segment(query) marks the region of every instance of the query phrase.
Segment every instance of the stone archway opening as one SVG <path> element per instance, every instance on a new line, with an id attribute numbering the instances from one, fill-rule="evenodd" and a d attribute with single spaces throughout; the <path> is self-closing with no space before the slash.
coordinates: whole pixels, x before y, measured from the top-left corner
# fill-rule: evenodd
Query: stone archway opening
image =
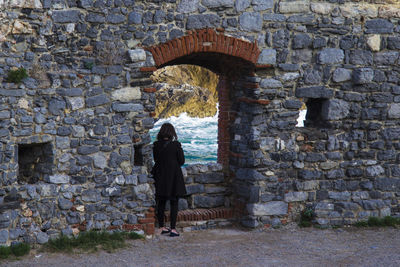
<path id="1" fill-rule="evenodd" d="M 246 130 L 238 126 L 242 115 L 241 103 L 248 103 L 259 102 L 254 94 L 258 85 L 254 78 L 255 66 L 260 52 L 256 44 L 236 38 L 228 36 L 210 29 L 206 29 L 188 33 L 188 35 L 154 47 L 147 48 L 152 54 L 158 69 L 168 66 L 173 66 L 187 64 L 195 65 L 206 68 L 217 74 L 219 78 L 217 87 L 219 108 L 218 121 L 218 164 L 209 169 L 200 166 L 189 166 L 186 170 L 187 175 L 186 182 L 189 196 L 188 203 L 188 210 L 181 211 L 178 220 L 205 220 L 213 218 L 225 218 L 232 217 L 236 208 L 235 197 L 237 189 L 236 180 L 229 171 L 232 166 L 240 167 L 246 160 L 245 155 L 239 153 L 246 148 Z"/>

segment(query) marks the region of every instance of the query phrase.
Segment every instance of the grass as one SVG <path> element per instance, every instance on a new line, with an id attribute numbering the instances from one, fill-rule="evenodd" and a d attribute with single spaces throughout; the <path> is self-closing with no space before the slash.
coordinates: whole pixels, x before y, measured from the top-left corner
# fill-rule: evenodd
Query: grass
<path id="1" fill-rule="evenodd" d="M 30 245 L 25 243 L 20 243 L 15 245 L 9 246 L 0 246 L 0 259 L 5 259 L 9 258 L 10 255 L 14 255 L 16 257 L 24 256 L 30 252 Z"/>
<path id="2" fill-rule="evenodd" d="M 128 239 L 132 240 L 135 239 L 143 239 L 143 236 L 134 232 L 112 232 L 112 233 L 101 231 L 102 232 L 94 231 L 87 232 L 81 232 L 78 236 L 74 237 L 61 236 L 55 239 L 49 240 L 49 242 L 43 245 L 43 249 L 50 252 L 71 252 L 77 249 L 83 251 L 92 252 L 96 251 L 100 248 L 106 251 L 111 252 L 116 249 L 125 247 L 126 245 L 125 241 Z"/>
<path id="3" fill-rule="evenodd" d="M 312 221 L 314 220 L 315 216 L 315 214 L 313 210 L 308 208 L 309 209 L 304 209 L 301 213 L 301 215 L 299 225 L 301 227 L 311 227 L 312 225 Z"/>
<path id="4" fill-rule="evenodd" d="M 374 217 L 369 217 L 368 220 L 364 221 L 360 221 L 354 224 L 354 226 L 359 227 L 385 227 L 390 226 L 395 227 L 396 225 L 400 225 L 400 218 L 396 218 L 391 216 L 387 216 L 382 218 Z"/>
<path id="5" fill-rule="evenodd" d="M 6 79 L 7 82 L 15 83 L 17 84 L 21 83 L 23 79 L 28 77 L 28 76 L 27 72 L 25 68 L 22 67 L 15 70 L 10 70 Z"/>

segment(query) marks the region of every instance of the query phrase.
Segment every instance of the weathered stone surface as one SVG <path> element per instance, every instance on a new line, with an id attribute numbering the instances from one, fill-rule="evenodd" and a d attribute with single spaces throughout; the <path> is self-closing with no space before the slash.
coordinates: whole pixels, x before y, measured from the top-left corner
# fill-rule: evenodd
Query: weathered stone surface
<path id="1" fill-rule="evenodd" d="M 281 82 L 279 80 L 273 79 L 263 79 L 262 81 L 261 79 L 260 86 L 262 88 L 281 88 L 283 86 Z"/>
<path id="2" fill-rule="evenodd" d="M 144 108 L 142 104 L 123 103 L 122 103 L 113 103 L 112 105 L 112 109 L 117 112 L 138 112 L 143 111 Z"/>
<path id="3" fill-rule="evenodd" d="M 234 0 L 202 0 L 201 3 L 206 7 L 212 8 L 225 7 L 233 7 L 234 5 Z"/>
<path id="4" fill-rule="evenodd" d="M 136 49 L 132 50 L 128 50 L 128 54 L 131 61 L 134 62 L 145 61 L 146 59 L 146 55 L 145 50 L 141 49 Z"/>
<path id="5" fill-rule="evenodd" d="M 197 10 L 198 10 L 199 6 L 199 0 L 181 0 L 177 7 L 177 11 L 180 13 L 191 13 Z"/>
<path id="6" fill-rule="evenodd" d="M 286 215 L 288 211 L 288 204 L 282 201 L 272 201 L 267 203 L 261 204 L 248 204 L 247 207 L 247 211 L 248 211 L 250 215 L 260 216 L 269 215 Z"/>
<path id="7" fill-rule="evenodd" d="M 294 1 L 292 2 L 280 2 L 279 5 L 279 11 L 282 13 L 306 13 L 310 11 L 310 3 L 307 1 Z"/>
<path id="8" fill-rule="evenodd" d="M 296 97 L 317 98 L 331 98 L 333 95 L 333 90 L 322 86 L 318 86 L 314 87 L 307 87 L 297 88 L 296 91 Z"/>
<path id="9" fill-rule="evenodd" d="M 321 115 L 323 119 L 330 120 L 339 120 L 345 118 L 349 115 L 350 111 L 350 104 L 345 101 L 337 99 L 330 99 L 328 100 L 323 102 L 322 106 Z"/>
<path id="10" fill-rule="evenodd" d="M 378 18 L 380 19 L 375 19 L 366 21 L 365 25 L 366 31 L 365 29 L 365 33 L 369 34 L 380 33 L 392 33 L 393 31 L 394 26 L 389 20 Z"/>
<path id="11" fill-rule="evenodd" d="M 186 27 L 188 30 L 195 29 L 200 29 L 210 27 L 216 27 L 219 25 L 220 21 L 220 17 L 216 15 L 212 14 L 206 14 L 202 15 L 190 15 L 188 18 Z"/>
<path id="12" fill-rule="evenodd" d="M 311 10 L 316 13 L 325 15 L 330 14 L 334 7 L 332 4 L 328 3 L 318 3 L 313 2 L 315 3 L 311 3 Z"/>
<path id="13" fill-rule="evenodd" d="M 71 178 L 67 175 L 61 174 L 57 174 L 49 176 L 49 181 L 50 183 L 59 184 L 64 184 L 69 183 L 70 179 Z"/>
<path id="14" fill-rule="evenodd" d="M 369 47 L 372 51 L 380 51 L 381 43 L 381 37 L 379 34 L 375 34 L 367 37 L 367 43 Z"/>
<path id="15" fill-rule="evenodd" d="M 370 68 L 358 68 L 353 71 L 353 82 L 356 84 L 365 84 L 369 83 L 373 80 L 374 76 L 374 70 Z"/>
<path id="16" fill-rule="evenodd" d="M 211 208 L 216 207 L 223 206 L 225 201 L 223 196 L 206 196 L 196 195 L 198 196 L 194 196 L 194 204 L 196 207 L 203 208 Z"/>
<path id="17" fill-rule="evenodd" d="M 81 13 L 77 10 L 65 10 L 61 11 L 53 11 L 52 17 L 55 23 L 76 23 L 79 21 Z"/>
<path id="18" fill-rule="evenodd" d="M 346 69 L 342 68 L 337 68 L 333 73 L 333 74 L 332 78 L 334 82 L 338 82 L 337 83 L 351 80 L 352 74 L 351 70 Z"/>
<path id="19" fill-rule="evenodd" d="M 344 58 L 344 54 L 343 50 L 334 48 L 325 48 L 319 53 L 318 58 L 319 62 L 322 64 L 333 64 L 342 63 Z"/>
<path id="20" fill-rule="evenodd" d="M 260 54 L 258 60 L 257 64 L 276 64 L 276 50 L 274 49 L 263 49 Z"/>
<path id="21" fill-rule="evenodd" d="M 293 202 L 304 201 L 308 199 L 308 194 L 305 192 L 288 192 L 290 193 L 286 193 L 284 197 L 285 202 Z"/>
<path id="22" fill-rule="evenodd" d="M 247 31 L 251 31 L 258 32 L 262 30 L 262 24 L 263 20 L 260 13 L 256 12 L 244 12 L 239 18 L 239 23 L 242 30 Z"/>
<path id="23" fill-rule="evenodd" d="M 224 181 L 224 178 L 223 173 L 203 173 L 205 174 L 200 174 L 195 177 L 194 179 L 196 183 L 220 183 Z"/>
<path id="24" fill-rule="evenodd" d="M 388 112 L 388 118 L 393 119 L 399 119 L 400 117 L 400 104 L 398 103 L 392 103 L 394 104 L 390 104 Z"/>
<path id="25" fill-rule="evenodd" d="M 272 0 L 252 0 L 253 9 L 256 11 L 262 11 L 273 8 L 274 4 L 274 1 Z"/>

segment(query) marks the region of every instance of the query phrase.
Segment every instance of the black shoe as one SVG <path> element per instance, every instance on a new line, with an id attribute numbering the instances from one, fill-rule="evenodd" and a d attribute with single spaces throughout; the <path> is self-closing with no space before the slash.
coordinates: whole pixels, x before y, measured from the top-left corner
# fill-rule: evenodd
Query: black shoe
<path id="1" fill-rule="evenodd" d="M 172 237 L 177 237 L 181 235 L 179 233 L 170 231 L 170 234 L 168 234 Z"/>
<path id="2" fill-rule="evenodd" d="M 171 230 L 169 229 L 165 230 L 162 230 L 161 234 L 167 234 L 171 232 Z"/>

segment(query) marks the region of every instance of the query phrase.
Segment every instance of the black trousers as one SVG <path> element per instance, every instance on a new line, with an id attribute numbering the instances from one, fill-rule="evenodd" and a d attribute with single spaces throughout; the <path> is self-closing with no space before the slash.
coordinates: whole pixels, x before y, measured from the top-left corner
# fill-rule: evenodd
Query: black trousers
<path id="1" fill-rule="evenodd" d="M 173 199 L 169 199 L 170 203 L 170 215 L 171 229 L 175 229 L 176 227 L 176 222 L 178 210 L 178 198 L 171 198 Z M 157 216 L 159 227 L 164 227 L 164 216 L 166 203 L 168 199 L 160 198 L 157 201 Z"/>

